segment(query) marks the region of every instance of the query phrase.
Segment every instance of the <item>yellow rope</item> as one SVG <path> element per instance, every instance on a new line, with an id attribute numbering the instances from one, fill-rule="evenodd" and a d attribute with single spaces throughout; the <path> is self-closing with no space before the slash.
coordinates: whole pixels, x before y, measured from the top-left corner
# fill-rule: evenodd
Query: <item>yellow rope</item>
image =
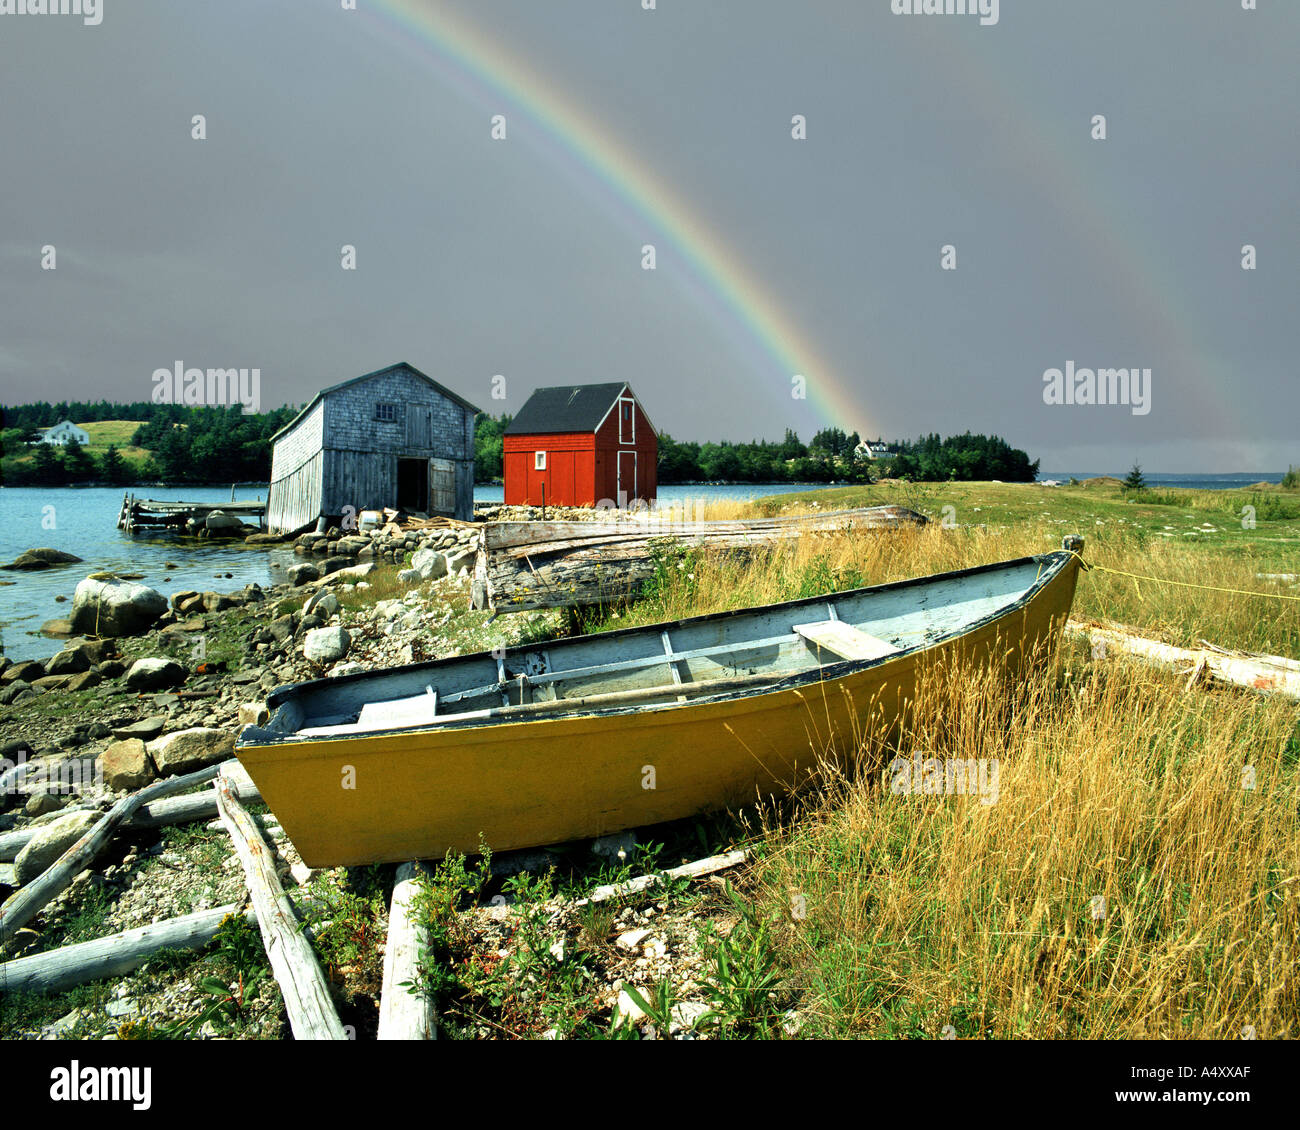
<path id="1" fill-rule="evenodd" d="M 1150 576 L 1135 574 L 1084 561 L 1078 553 L 1072 555 L 1077 557 L 1085 569 L 1105 572 L 1129 578 L 1137 581 L 1146 580 L 1151 582 L 1207 591 L 1300 602 L 1300 596 L 1249 590 L 1242 590 L 1184 582 Z M 1140 586 L 1137 592 L 1140 599 Z"/>

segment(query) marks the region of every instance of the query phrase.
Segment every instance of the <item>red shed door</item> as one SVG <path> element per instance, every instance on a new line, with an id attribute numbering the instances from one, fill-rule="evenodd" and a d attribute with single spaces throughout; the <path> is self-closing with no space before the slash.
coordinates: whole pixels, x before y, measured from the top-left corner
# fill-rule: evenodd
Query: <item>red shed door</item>
<path id="1" fill-rule="evenodd" d="M 632 500 L 638 497 L 637 490 L 637 451 L 618 451 L 618 501 L 620 505 L 625 505 Z"/>

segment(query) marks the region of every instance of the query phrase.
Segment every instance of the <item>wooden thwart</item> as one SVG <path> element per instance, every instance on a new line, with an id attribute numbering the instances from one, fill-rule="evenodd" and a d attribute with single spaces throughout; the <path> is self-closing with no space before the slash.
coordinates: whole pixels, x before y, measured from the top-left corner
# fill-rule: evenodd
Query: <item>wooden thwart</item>
<path id="1" fill-rule="evenodd" d="M 846 660 L 872 660 L 896 653 L 901 650 L 890 642 L 871 635 L 841 620 L 833 619 L 812 623 L 794 625 L 794 631 L 811 645 Z"/>

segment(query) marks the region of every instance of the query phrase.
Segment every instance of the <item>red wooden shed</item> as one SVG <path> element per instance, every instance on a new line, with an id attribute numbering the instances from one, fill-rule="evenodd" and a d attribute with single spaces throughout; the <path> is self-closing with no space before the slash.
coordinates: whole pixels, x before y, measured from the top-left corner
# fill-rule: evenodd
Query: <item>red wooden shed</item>
<path id="1" fill-rule="evenodd" d="M 510 505 L 596 505 L 605 500 L 624 507 L 634 500 L 655 501 L 657 490 L 657 433 L 626 382 L 537 389 L 504 431 L 504 501 Z"/>

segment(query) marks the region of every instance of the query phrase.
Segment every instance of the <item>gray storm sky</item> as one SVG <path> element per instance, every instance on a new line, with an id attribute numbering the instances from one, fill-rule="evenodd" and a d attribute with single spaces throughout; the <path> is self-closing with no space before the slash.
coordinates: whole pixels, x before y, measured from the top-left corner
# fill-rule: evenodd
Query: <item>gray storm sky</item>
<path id="1" fill-rule="evenodd" d="M 1300 2 L 1264 0 L 1251 12 L 1234 0 L 1003 0 L 993 27 L 972 16 L 893 15 L 889 0 L 659 0 L 653 12 L 630 0 L 358 0 L 355 12 L 335 0 L 105 0 L 98 27 L 71 16 L 0 15 L 0 401 L 150 398 L 157 367 L 260 367 L 262 407 L 304 403 L 319 387 L 405 359 L 491 412 L 515 411 L 535 386 L 628 379 L 659 428 L 682 440 L 776 438 L 790 425 L 806 439 L 827 423 L 898 439 L 929 432 L 995 431 L 1052 469 L 1065 470 L 1272 471 L 1300 461 L 1297 278 L 1300 255 Z M 1043 372 L 1067 364 L 1152 369 L 1150 408 L 1044 404 Z M 610 145 L 550 114 L 573 104 Z M 677 213 L 638 196 L 653 181 L 682 205 Z M 807 375 L 808 399 L 791 399 L 792 373 Z M 357 271 L 340 269 L 341 245 L 357 247 Z M 191 140 L 192 115 L 206 115 L 208 140 Z M 1092 115 L 1106 115 L 1108 140 L 1092 140 Z M 1242 271 L 1242 245 L 1257 247 L 1258 269 Z M 657 248 L 657 271 L 642 271 L 641 246 Z M 491 116 L 506 116 L 507 139 L 491 139 Z M 790 137 L 793 115 L 806 116 L 807 141 Z M 941 270 L 941 247 L 955 246 L 957 270 Z M 44 245 L 57 248 L 57 270 L 40 269 Z M 506 400 L 492 399 L 494 375 L 505 375 Z"/>

